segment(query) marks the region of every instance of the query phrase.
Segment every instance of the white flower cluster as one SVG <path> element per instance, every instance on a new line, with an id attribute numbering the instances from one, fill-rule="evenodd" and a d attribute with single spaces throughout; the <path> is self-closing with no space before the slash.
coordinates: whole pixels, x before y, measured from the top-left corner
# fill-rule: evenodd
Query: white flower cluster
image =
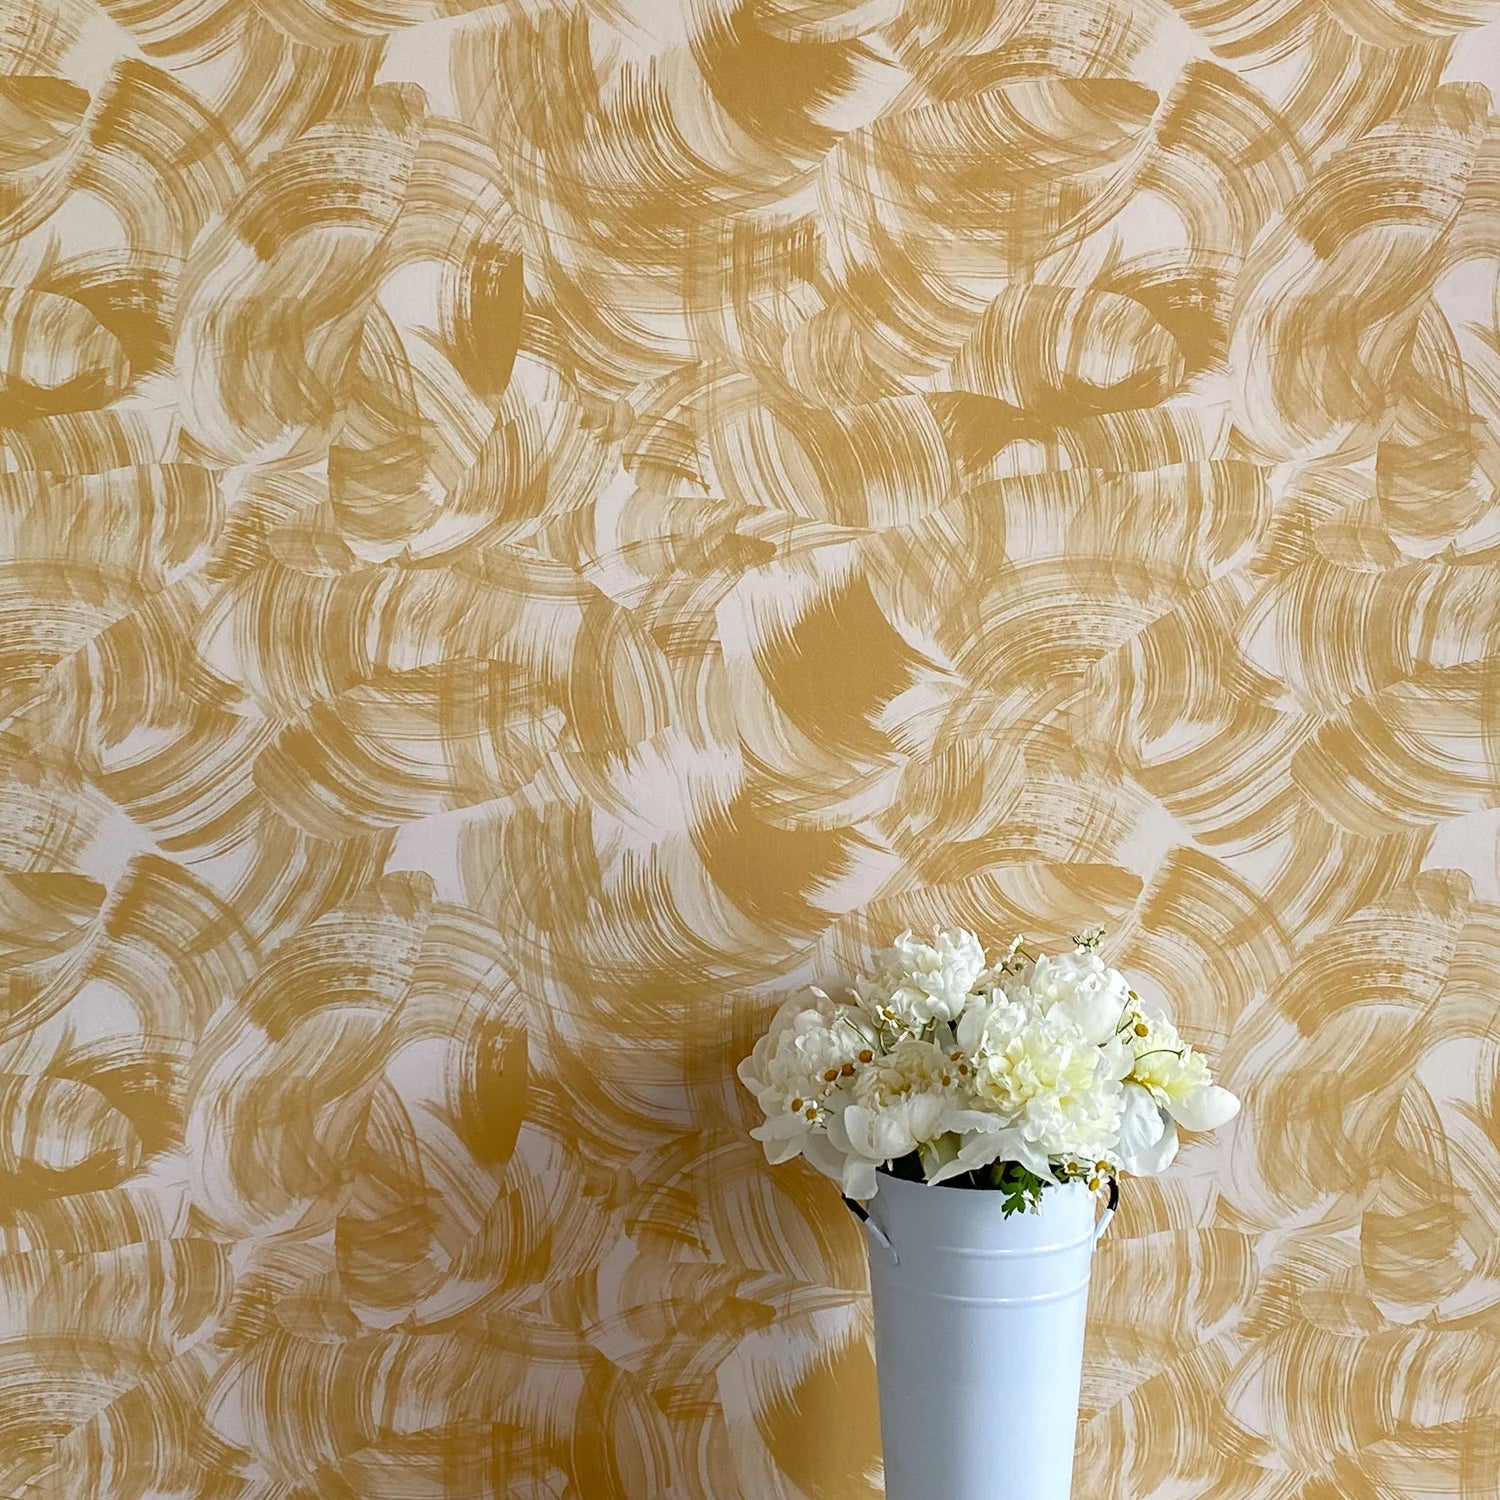
<path id="1" fill-rule="evenodd" d="M 817 989 L 785 1003 L 737 1076 L 756 1096 L 766 1120 L 752 1131 L 774 1164 L 802 1154 L 855 1198 L 875 1194 L 878 1170 L 910 1157 L 931 1184 L 974 1173 L 970 1181 L 1000 1185 L 1005 1164 L 1016 1164 L 1044 1184 L 1081 1177 L 1095 1187 L 1120 1172 L 1146 1176 L 1162 1171 L 1177 1153 L 1179 1128 L 1204 1132 L 1225 1123 L 1239 1110 L 1236 1097 L 1213 1083 L 1205 1059 L 1180 1038 L 1169 1017 L 1148 1013 L 1119 971 L 1106 966 L 1097 950 L 1101 929 L 1078 936 L 1071 954 L 1031 956 L 1018 938 L 992 967 L 974 933 L 939 930 L 929 943 L 904 932 L 882 956 L 875 977 L 853 988 L 844 1003 Z"/>

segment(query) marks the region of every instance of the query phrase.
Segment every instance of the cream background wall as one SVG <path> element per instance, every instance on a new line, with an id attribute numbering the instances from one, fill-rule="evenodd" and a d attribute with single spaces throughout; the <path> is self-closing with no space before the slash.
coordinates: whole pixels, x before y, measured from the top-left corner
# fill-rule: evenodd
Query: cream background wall
<path id="1" fill-rule="evenodd" d="M 1493 1496 L 1500 1451 L 1500 560 L 1500 149 L 1496 7 L 1467 0 L 1291 0 L 1167 6 L 1152 0 L 568 0 L 444 6 L 405 0 L 5 0 L 0 47 L 0 1495 L 209 1500 L 842 1500 L 879 1493 L 863 1251 L 831 1188 L 800 1169 L 766 1170 L 732 1073 L 780 993 L 847 972 L 899 927 L 943 918 L 1054 942 L 1097 917 L 1145 994 L 1167 997 L 1246 1102 L 1242 1118 L 1158 1183 L 1134 1184 L 1098 1264 L 1077 1487 L 1097 1500 L 1380 1500 Z"/>

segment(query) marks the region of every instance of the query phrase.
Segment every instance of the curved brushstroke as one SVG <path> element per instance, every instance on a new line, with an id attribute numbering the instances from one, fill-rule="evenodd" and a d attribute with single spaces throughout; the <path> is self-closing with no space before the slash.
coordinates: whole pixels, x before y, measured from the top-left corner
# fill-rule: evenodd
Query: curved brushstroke
<path id="1" fill-rule="evenodd" d="M 901 927 L 955 922 L 1053 943 L 1100 919 L 1145 996 L 1165 995 L 1247 1104 L 1233 1130 L 1128 1191 L 1098 1258 L 1076 1489 L 1116 1499 L 1352 1500 L 1492 1496 L 1500 1335 L 1500 609 L 1500 132 L 1485 83 L 1500 32 L 1487 0 L 1144 4 L 1144 0 L 617 0 L 489 7 L 466 0 L 20 0 L 0 32 L 0 1492 L 22 1498 L 874 1500 L 881 1477 L 862 1243 L 811 1173 L 766 1173 L 732 1071 L 788 988 L 842 982 Z"/>

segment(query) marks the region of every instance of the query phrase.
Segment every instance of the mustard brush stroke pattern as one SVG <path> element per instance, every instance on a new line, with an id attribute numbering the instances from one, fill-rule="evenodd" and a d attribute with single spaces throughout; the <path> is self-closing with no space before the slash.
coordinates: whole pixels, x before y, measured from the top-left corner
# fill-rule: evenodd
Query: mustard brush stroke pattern
<path id="1" fill-rule="evenodd" d="M 1246 1102 L 1233 1130 L 1130 1191 L 1098 1260 L 1076 1488 L 1101 1500 L 1483 1500 L 1500 1463 L 1500 571 L 1500 10 L 1489 0 L 1202 4 L 1195 0 L 544 0 L 532 5 L 346 0 L 14 0 L 0 16 L 0 1488 L 12 1500 L 854 1500 L 882 1489 L 863 1247 L 825 1182 L 763 1164 L 732 1071 L 787 988 L 845 975 L 895 929 L 942 920 L 1054 942 L 1103 917 L 1119 962 L 1164 996 Z"/>

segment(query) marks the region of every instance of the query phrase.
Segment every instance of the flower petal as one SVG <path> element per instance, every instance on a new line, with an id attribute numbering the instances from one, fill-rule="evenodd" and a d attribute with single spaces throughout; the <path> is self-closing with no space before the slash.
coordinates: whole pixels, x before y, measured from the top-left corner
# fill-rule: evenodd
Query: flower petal
<path id="1" fill-rule="evenodd" d="M 1207 1085 L 1179 1099 L 1169 1100 L 1167 1107 L 1174 1118 L 1186 1130 L 1198 1132 L 1216 1129 L 1235 1116 L 1241 1106 L 1238 1098 L 1228 1090 L 1216 1085 Z"/>
<path id="2" fill-rule="evenodd" d="M 1126 1083 L 1123 1093 L 1123 1110 L 1120 1127 L 1120 1140 L 1123 1154 L 1133 1156 L 1149 1151 L 1158 1144 L 1166 1130 L 1167 1120 L 1152 1094 L 1139 1084 Z"/>
<path id="3" fill-rule="evenodd" d="M 842 1173 L 842 1188 L 845 1195 L 855 1199 L 869 1199 L 875 1195 L 878 1184 L 875 1162 L 856 1156 L 845 1158 Z"/>
<path id="4" fill-rule="evenodd" d="M 836 1148 L 825 1133 L 809 1132 L 802 1144 L 802 1154 L 817 1171 L 836 1182 L 841 1181 L 846 1159 L 845 1155 Z"/>
<path id="5" fill-rule="evenodd" d="M 1133 1153 L 1122 1151 L 1119 1166 L 1133 1176 L 1153 1176 L 1164 1170 L 1176 1156 L 1179 1144 L 1178 1132 L 1175 1122 L 1165 1120 L 1163 1133 L 1153 1145 Z"/>
<path id="6" fill-rule="evenodd" d="M 850 1104 L 840 1114 L 841 1123 L 851 1151 L 875 1159 L 873 1135 L 875 1120 L 874 1112 L 862 1106 Z"/>

